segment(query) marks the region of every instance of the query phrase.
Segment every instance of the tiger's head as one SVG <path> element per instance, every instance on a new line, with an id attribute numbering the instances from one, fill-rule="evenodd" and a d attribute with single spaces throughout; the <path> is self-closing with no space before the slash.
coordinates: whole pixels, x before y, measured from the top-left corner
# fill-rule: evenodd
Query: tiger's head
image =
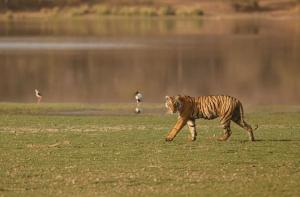
<path id="1" fill-rule="evenodd" d="M 177 97 L 171 96 L 166 96 L 165 99 L 166 97 L 165 107 L 167 108 L 168 112 L 173 113 L 175 113 L 181 110 L 182 106 L 182 101 L 179 100 L 180 96 L 175 96 Z"/>

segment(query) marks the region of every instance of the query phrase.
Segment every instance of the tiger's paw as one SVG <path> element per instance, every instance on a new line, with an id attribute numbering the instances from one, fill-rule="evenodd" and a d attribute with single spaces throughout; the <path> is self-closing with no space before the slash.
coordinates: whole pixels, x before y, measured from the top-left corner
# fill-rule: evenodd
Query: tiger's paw
<path id="1" fill-rule="evenodd" d="M 168 142 L 174 141 L 173 140 L 173 138 L 169 137 L 166 137 L 165 141 Z"/>
<path id="2" fill-rule="evenodd" d="M 190 141 L 196 141 L 196 137 L 193 137 L 189 136 L 188 139 Z"/>
<path id="3" fill-rule="evenodd" d="M 217 139 L 219 141 L 227 141 L 229 137 L 228 136 L 224 136 Z"/>

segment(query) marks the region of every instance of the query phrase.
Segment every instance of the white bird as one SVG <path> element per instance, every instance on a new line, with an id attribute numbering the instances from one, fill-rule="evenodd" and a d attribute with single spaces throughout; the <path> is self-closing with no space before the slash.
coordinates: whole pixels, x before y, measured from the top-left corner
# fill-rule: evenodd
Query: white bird
<path id="1" fill-rule="evenodd" d="M 142 102 L 143 98 L 143 95 L 138 91 L 136 91 L 135 96 L 136 102 L 138 103 Z"/>
<path id="2" fill-rule="evenodd" d="M 36 88 L 35 90 L 35 95 L 37 98 L 37 103 L 40 103 L 42 99 L 42 95 Z"/>
<path id="3" fill-rule="evenodd" d="M 143 95 L 138 91 L 136 91 L 135 94 L 136 105 L 135 112 L 136 113 L 138 114 L 142 112 L 141 107 L 141 103 L 143 99 Z"/>
<path id="4" fill-rule="evenodd" d="M 140 110 L 137 106 L 135 109 L 135 113 L 139 114 L 140 112 L 141 114 L 141 108 Z"/>

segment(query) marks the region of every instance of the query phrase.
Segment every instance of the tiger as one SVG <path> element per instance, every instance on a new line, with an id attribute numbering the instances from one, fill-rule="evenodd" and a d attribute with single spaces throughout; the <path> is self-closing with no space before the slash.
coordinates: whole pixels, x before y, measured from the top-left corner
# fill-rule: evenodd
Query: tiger
<path id="1" fill-rule="evenodd" d="M 166 100 L 165 105 L 169 112 L 174 113 L 178 112 L 179 116 L 177 122 L 173 128 L 169 132 L 166 137 L 165 141 L 172 141 L 182 128 L 187 124 L 190 132 L 190 140 L 195 141 L 197 136 L 195 120 L 200 118 L 209 120 L 214 119 L 219 117 L 222 128 L 224 133 L 222 137 L 217 139 L 221 141 L 226 141 L 231 136 L 231 132 L 230 125 L 232 121 L 247 131 L 250 141 L 255 141 L 253 131 L 258 128 L 257 124 L 254 130 L 244 119 L 244 112 L 242 103 L 238 99 L 231 96 L 225 95 L 204 96 L 194 97 L 177 95 L 179 96 L 166 96 Z"/>

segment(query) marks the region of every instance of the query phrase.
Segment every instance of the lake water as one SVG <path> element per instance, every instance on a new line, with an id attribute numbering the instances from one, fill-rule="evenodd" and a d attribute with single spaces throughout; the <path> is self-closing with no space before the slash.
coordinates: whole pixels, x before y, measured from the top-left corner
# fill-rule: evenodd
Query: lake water
<path id="1" fill-rule="evenodd" d="M 233 19 L 197 19 L 115 18 L 106 18 L 96 19 L 40 20 L 0 21 L 0 101 L 17 102 L 35 102 L 34 89 L 38 89 L 42 92 L 45 102 L 134 102 L 133 95 L 136 90 L 140 90 L 144 95 L 146 102 L 163 102 L 165 95 L 187 94 L 192 95 L 229 94 L 237 97 L 250 104 L 300 104 L 300 19 L 277 19 L 255 18 Z"/>

